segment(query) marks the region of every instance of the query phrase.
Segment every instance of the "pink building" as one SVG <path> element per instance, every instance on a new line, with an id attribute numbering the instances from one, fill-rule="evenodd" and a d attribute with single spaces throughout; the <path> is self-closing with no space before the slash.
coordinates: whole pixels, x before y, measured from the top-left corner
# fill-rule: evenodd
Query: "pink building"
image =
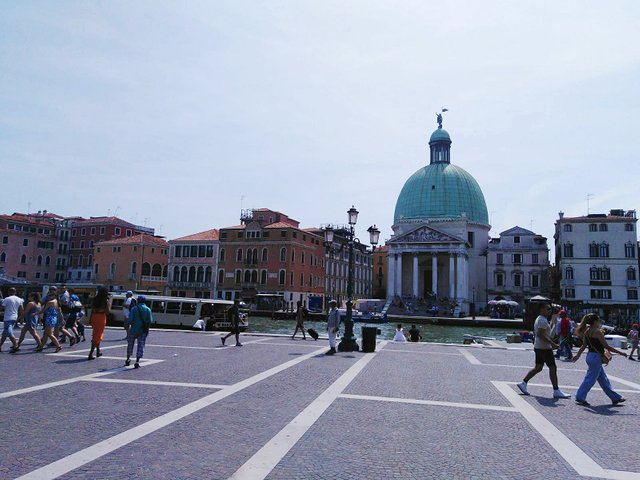
<path id="1" fill-rule="evenodd" d="M 218 254 L 219 237 L 217 228 L 168 241 L 170 246 L 168 293 L 173 296 L 200 298 L 216 298 L 216 289 Z"/>

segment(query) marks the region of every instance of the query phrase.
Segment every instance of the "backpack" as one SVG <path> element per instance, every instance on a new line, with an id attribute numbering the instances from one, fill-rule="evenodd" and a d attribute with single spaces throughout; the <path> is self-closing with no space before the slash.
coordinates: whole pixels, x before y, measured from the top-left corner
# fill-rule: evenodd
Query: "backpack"
<path id="1" fill-rule="evenodd" d="M 638 330 L 633 330 L 633 329 L 629 332 L 628 337 L 631 340 L 638 340 Z"/>

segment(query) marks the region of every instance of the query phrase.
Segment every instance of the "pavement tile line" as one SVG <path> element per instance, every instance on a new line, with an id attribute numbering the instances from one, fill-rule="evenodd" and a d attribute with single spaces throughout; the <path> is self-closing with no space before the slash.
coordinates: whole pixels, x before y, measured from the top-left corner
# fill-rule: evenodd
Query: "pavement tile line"
<path id="1" fill-rule="evenodd" d="M 158 430 L 178 421 L 225 398 L 326 351 L 326 347 L 319 349 L 276 366 L 183 406 L 104 440 L 61 459 L 39 468 L 17 478 L 16 480 L 52 480 L 68 473 L 123 447 Z M 121 367 L 118 371 L 122 371 L 125 367 Z"/>
<path id="2" fill-rule="evenodd" d="M 401 398 L 348 394 L 342 394 L 337 397 L 347 399 L 399 403 L 419 405 L 439 406 L 482 410 L 489 410 L 505 412 L 519 412 L 515 407 L 509 407 L 493 405 L 488 405 L 467 403 L 440 401 Z"/>
<path id="3" fill-rule="evenodd" d="M 529 387 L 543 387 L 550 388 L 553 386 L 549 383 L 547 384 L 527 382 Z M 616 388 L 615 392 L 622 393 L 629 393 L 633 394 L 640 393 L 640 390 L 618 389 Z M 577 390 L 580 386 L 560 385 L 561 390 Z M 593 386 L 590 391 L 604 391 L 599 387 Z M 520 382 L 504 382 L 513 385 L 514 385 Z M 608 378 L 611 380 L 611 377 Z"/>
<path id="4" fill-rule="evenodd" d="M 463 354 L 461 353 L 440 352 L 434 351 L 417 351 L 398 349 L 385 349 L 380 352 L 387 353 L 408 353 L 420 355 L 425 355 L 448 356 L 463 356 Z"/>
<path id="5" fill-rule="evenodd" d="M 160 381 L 138 380 L 123 379 L 101 378 L 92 378 L 88 379 L 83 379 L 82 381 L 98 382 L 105 383 L 131 384 L 140 385 L 155 385 L 159 386 L 182 387 L 213 389 L 223 389 L 228 387 L 229 385 L 210 384 L 175 382 Z"/>
<path id="6" fill-rule="evenodd" d="M 608 378 L 624 385 L 629 386 L 635 389 L 640 390 L 640 384 L 632 382 L 628 380 L 615 376 L 614 376 L 607 374 Z"/>
<path id="7" fill-rule="evenodd" d="M 472 353 L 465 349 L 459 348 L 458 351 L 468 360 L 470 364 L 475 365 L 481 365 L 482 363 L 480 360 L 475 357 Z"/>
<path id="8" fill-rule="evenodd" d="M 7 398 L 15 396 L 34 392 L 69 384 L 101 377 L 125 371 L 130 367 L 125 367 L 123 366 L 91 374 L 75 377 L 48 383 L 6 392 L 0 393 L 0 399 Z M 147 366 L 163 362 L 164 360 L 143 359 L 141 363 L 141 367 Z M 119 356 L 118 359 L 122 360 Z"/>
<path id="9" fill-rule="evenodd" d="M 616 480 L 640 480 L 640 473 L 605 469 L 597 463 L 531 405 L 510 386 L 511 382 L 491 381 L 498 390 L 521 414 L 525 419 L 580 476 L 611 479 Z"/>
<path id="10" fill-rule="evenodd" d="M 315 423 L 365 367 L 376 355 L 376 353 L 368 353 L 362 357 L 304 409 L 289 423 L 237 470 L 230 478 L 238 480 L 261 480 L 267 477 L 271 472 L 290 450 Z M 378 343 L 379 349 L 383 349 L 388 342 L 382 341 Z"/>

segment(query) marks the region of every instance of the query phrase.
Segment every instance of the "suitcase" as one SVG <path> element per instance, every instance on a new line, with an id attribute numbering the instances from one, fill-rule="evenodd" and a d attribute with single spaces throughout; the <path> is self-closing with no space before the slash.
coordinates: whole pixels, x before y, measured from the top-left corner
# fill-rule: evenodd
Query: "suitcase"
<path id="1" fill-rule="evenodd" d="M 307 332 L 313 339 L 317 341 L 319 337 L 319 335 L 317 331 L 311 328 L 310 327 L 307 331 Z"/>

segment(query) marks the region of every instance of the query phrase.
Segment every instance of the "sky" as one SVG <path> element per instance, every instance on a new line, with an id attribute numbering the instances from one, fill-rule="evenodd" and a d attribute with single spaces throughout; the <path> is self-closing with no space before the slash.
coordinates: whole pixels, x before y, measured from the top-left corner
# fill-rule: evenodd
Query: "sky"
<path id="1" fill-rule="evenodd" d="M 473 175 L 484 192 L 493 235 L 517 225 L 548 237 L 553 256 L 553 233 L 559 210 L 570 216 L 638 208 L 640 84 L 640 1 L 614 1 L 354 1 L 70 1 L 45 2 L 9 0 L 0 6 L 0 213 L 48 211 L 67 216 L 115 215 L 134 223 L 149 226 L 170 239 L 214 228 L 238 225 L 241 208 L 269 208 L 283 212 L 307 227 L 346 222 L 348 209 L 354 204 L 360 212 L 356 233 L 367 244 L 367 227 L 377 224 L 382 240 L 390 238 L 396 200 L 407 178 L 429 162 L 428 137 L 437 126 L 435 113 L 445 107 L 444 127 L 452 137 L 451 161 Z"/>

